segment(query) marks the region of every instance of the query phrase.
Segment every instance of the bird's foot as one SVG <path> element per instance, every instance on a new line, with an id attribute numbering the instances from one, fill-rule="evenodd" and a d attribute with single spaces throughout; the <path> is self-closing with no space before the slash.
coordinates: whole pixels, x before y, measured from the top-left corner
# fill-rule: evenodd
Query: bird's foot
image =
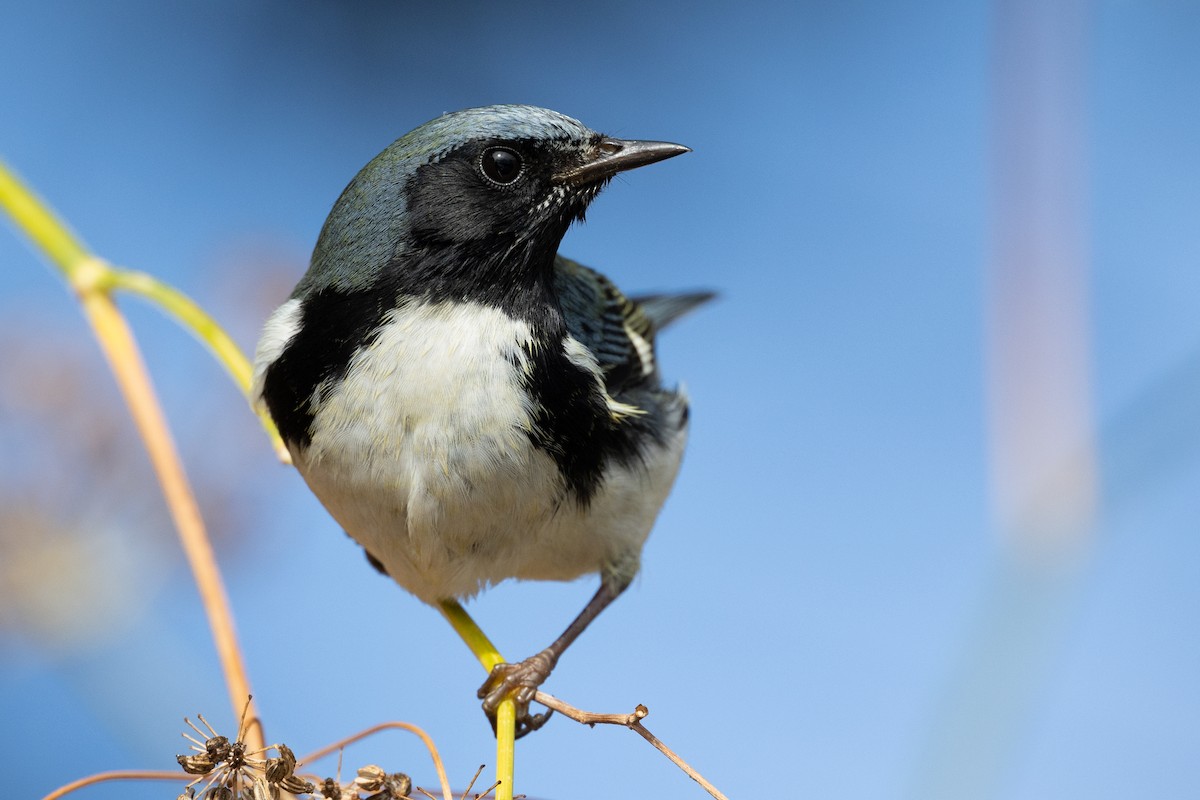
<path id="1" fill-rule="evenodd" d="M 556 664 L 557 656 L 549 650 L 544 650 L 518 663 L 502 663 L 494 666 L 488 678 L 478 691 L 478 697 L 483 700 L 482 706 L 495 731 L 497 723 L 497 708 L 506 699 L 510 698 L 516 703 L 516 739 L 543 726 L 552 714 L 552 710 L 537 714 L 530 714 L 529 707 L 539 687 L 547 678 Z"/>

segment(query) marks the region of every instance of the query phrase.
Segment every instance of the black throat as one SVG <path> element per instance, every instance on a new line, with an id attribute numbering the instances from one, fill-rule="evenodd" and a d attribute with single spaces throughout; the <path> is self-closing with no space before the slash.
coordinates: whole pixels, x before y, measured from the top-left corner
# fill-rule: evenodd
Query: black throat
<path id="1" fill-rule="evenodd" d="M 498 234 L 483 240 L 449 243 L 413 238 L 405 252 L 384 270 L 395 275 L 400 296 L 419 297 L 431 303 L 448 302 L 473 302 L 500 309 L 513 318 L 527 322 L 539 338 L 551 339 L 565 334 L 565 324 L 552 281 L 557 240 L 551 246 Z"/>
<path id="2" fill-rule="evenodd" d="M 413 246 L 391 260 L 372 284 L 358 289 L 328 285 L 302 295 L 298 330 L 275 362 L 266 371 L 263 396 L 272 417 L 286 442 L 302 449 L 309 446 L 315 410 L 345 376 L 356 353 L 375 342 L 389 313 L 412 301 L 431 303 L 475 303 L 496 308 L 529 324 L 540 349 L 560 350 L 566 327 L 552 285 L 553 252 L 546 267 L 504 271 L 508 282 L 495 281 L 490 273 L 501 268 L 495 262 L 495 248 L 468 244 Z"/>

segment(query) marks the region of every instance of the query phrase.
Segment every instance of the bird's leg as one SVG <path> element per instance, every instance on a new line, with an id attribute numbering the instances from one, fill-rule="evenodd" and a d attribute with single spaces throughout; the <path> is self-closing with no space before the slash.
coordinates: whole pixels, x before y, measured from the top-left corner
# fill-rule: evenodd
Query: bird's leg
<path id="1" fill-rule="evenodd" d="M 629 579 L 615 579 L 602 576 L 600 588 L 584 608 L 561 635 L 547 648 L 518 663 L 501 663 L 494 666 L 488 678 L 478 692 L 478 696 L 483 699 L 482 705 L 494 729 L 496 724 L 496 709 L 505 698 L 510 697 L 515 701 L 517 716 L 517 738 L 541 727 L 551 717 L 552 711 L 533 715 L 529 714 L 529 706 L 541 684 L 547 679 L 562 654 L 600 613 L 628 587 Z"/>

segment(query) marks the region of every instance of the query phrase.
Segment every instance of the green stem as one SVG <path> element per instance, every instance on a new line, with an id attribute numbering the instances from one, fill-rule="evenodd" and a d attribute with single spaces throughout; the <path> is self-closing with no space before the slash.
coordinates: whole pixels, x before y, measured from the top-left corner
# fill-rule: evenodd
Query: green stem
<path id="1" fill-rule="evenodd" d="M 252 371 L 250 362 L 229 335 L 195 302 L 178 290 L 145 273 L 121 269 L 113 271 L 112 286 L 143 297 L 157 305 L 207 346 L 226 370 L 243 394 L 249 394 Z"/>
<path id="2" fill-rule="evenodd" d="M 244 395 L 249 397 L 252 377 L 252 366 L 239 347 L 218 323 L 194 301 L 178 290 L 145 273 L 114 268 L 109 274 L 110 286 L 141 296 L 156 305 L 207 346 L 216 359 L 224 368 Z M 276 427 L 265 410 L 257 409 L 260 420 L 281 460 L 290 463 L 290 456 Z"/>

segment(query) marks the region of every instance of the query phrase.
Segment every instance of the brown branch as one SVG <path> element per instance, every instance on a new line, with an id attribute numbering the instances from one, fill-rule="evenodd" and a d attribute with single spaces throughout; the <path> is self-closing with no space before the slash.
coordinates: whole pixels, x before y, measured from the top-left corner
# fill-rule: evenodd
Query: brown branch
<path id="1" fill-rule="evenodd" d="M 189 780 L 192 776 L 176 771 L 170 771 L 123 770 L 104 772 L 85 777 L 63 786 L 46 795 L 42 800 L 55 800 L 84 787 L 103 782 L 119 780 L 143 780 L 170 781 Z"/>
<path id="2" fill-rule="evenodd" d="M 424 730 L 409 723 L 394 721 L 373 726 L 313 752 L 298 760 L 297 766 L 310 763 L 325 757 L 352 744 L 382 731 L 392 729 L 403 729 L 417 735 L 425 745 L 434 764 L 443 793 L 444 800 L 453 800 L 444 766 L 434 742 Z"/>
<path id="3" fill-rule="evenodd" d="M 535 702 L 552 709 L 577 722 L 593 727 L 597 724 L 621 725 L 635 731 L 645 739 L 717 800 L 729 799 L 640 723 L 650 712 L 644 705 L 639 704 L 631 714 L 606 714 L 584 711 L 544 692 L 538 691 L 535 696 Z"/>

